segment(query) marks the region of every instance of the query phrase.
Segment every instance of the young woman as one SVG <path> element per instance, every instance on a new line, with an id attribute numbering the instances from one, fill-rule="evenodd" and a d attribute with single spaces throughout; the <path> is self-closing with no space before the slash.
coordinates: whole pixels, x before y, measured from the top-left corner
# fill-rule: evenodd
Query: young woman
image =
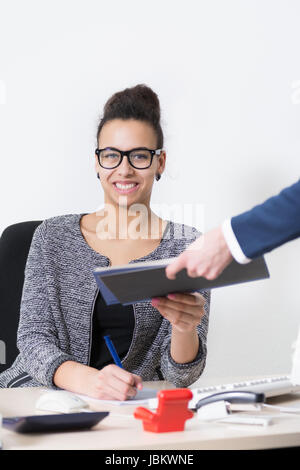
<path id="1" fill-rule="evenodd" d="M 95 267 L 147 261 L 178 256 L 186 247 L 200 235 L 194 228 L 161 219 L 149 208 L 153 182 L 159 180 L 165 168 L 166 154 L 163 148 L 163 135 L 160 123 L 160 105 L 156 94 L 143 84 L 114 94 L 104 107 L 104 114 L 98 126 L 95 170 L 104 191 L 104 208 L 94 213 L 64 215 L 46 219 L 35 231 L 27 260 L 18 331 L 18 346 L 20 353 L 12 367 L 0 375 L 0 387 L 45 386 L 64 389 L 97 398 L 123 400 L 127 397 L 134 396 L 144 380 L 167 380 L 176 386 L 185 387 L 198 380 L 205 366 L 210 293 L 183 293 L 136 303 L 132 306 L 106 305 L 97 287 L 93 274 Z M 102 337 L 108 333 L 111 337 L 122 361 L 123 368 L 114 365 Z"/>

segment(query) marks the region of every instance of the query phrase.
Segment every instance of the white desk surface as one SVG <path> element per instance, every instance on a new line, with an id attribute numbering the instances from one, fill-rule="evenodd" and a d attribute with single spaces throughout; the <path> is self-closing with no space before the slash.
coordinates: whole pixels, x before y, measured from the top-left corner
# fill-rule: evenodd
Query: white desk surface
<path id="1" fill-rule="evenodd" d="M 96 449 L 115 450 L 190 450 L 203 449 L 210 450 L 235 449 L 265 449 L 300 446 L 300 413 L 296 415 L 283 414 L 276 410 L 265 410 L 261 413 L 274 416 L 271 426 L 263 426 L 237 425 L 213 422 L 201 422 L 195 417 L 186 422 L 184 432 L 156 433 L 147 432 L 143 430 L 141 420 L 136 420 L 132 415 L 136 406 L 110 406 L 92 401 L 89 406 L 95 411 L 110 411 L 110 415 L 91 430 L 83 431 L 37 434 L 19 434 L 4 428 L 0 430 L 3 449 L 10 450 L 25 449 L 29 450 L 38 449 L 50 450 L 77 449 L 92 450 Z M 0 415 L 5 416 L 30 415 L 36 414 L 35 407 L 36 400 L 45 389 L 33 388 L 13 388 L 9 389 L 0 389 Z M 267 403 L 285 406 L 298 403 L 300 408 L 300 393 L 269 399 Z M 144 387 L 153 387 L 159 389 L 173 387 L 165 382 L 146 382 Z M 208 382 L 212 384 L 237 381 L 246 378 L 239 377 L 231 381 L 217 380 Z"/>

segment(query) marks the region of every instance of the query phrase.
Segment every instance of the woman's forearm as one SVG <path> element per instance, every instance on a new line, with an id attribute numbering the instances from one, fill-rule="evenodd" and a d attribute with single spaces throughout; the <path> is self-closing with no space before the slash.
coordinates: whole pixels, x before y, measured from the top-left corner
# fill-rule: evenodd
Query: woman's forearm
<path id="1" fill-rule="evenodd" d="M 79 393 L 85 394 L 88 390 L 91 377 L 98 373 L 98 370 L 93 368 L 74 361 L 66 361 L 58 367 L 54 375 L 53 381 L 56 386 L 60 388 L 74 392 Z"/>
<path id="2" fill-rule="evenodd" d="M 193 361 L 196 357 L 198 352 L 199 346 L 199 339 L 196 327 L 192 330 L 183 332 L 176 330 L 173 326 L 172 330 L 171 343 L 171 356 L 174 361 L 178 363 L 188 363 Z"/>
<path id="3" fill-rule="evenodd" d="M 129 397 L 133 397 L 141 387 L 142 381 L 141 377 L 127 371 L 114 364 L 110 364 L 99 370 L 83 364 L 72 361 L 66 361 L 55 371 L 53 382 L 58 387 L 73 392 L 89 396 L 93 398 L 102 399 L 106 399 L 125 400 Z"/>

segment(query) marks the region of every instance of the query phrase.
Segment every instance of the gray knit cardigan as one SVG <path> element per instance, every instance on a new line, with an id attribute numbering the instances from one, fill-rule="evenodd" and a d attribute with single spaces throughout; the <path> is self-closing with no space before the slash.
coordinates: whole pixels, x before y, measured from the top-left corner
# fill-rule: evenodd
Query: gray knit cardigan
<path id="1" fill-rule="evenodd" d="M 69 360 L 88 365 L 90 360 L 92 332 L 92 317 L 98 289 L 93 273 L 94 267 L 109 266 L 109 259 L 92 249 L 85 240 L 80 229 L 80 219 L 85 214 L 68 214 L 45 219 L 37 228 L 34 233 L 25 269 L 25 277 L 21 302 L 17 342 L 19 354 L 11 367 L 0 374 L 0 387 L 13 387 L 44 386 L 55 388 L 53 377 L 56 370 L 62 363 Z M 135 324 L 132 341 L 128 352 L 122 362 L 124 369 L 141 376 L 143 380 L 166 380 L 178 387 L 185 387 L 195 382 L 204 370 L 206 358 L 206 343 L 210 302 L 210 290 L 203 293 L 206 299 L 205 315 L 197 329 L 200 340 L 198 354 L 193 362 L 181 364 L 174 361 L 170 354 L 171 326 L 149 302 L 138 302 L 133 305 L 135 320 Z M 194 240 L 200 235 L 195 228 L 169 221 L 168 222 L 159 246 L 146 256 L 130 261 L 133 263 L 177 256 Z"/>

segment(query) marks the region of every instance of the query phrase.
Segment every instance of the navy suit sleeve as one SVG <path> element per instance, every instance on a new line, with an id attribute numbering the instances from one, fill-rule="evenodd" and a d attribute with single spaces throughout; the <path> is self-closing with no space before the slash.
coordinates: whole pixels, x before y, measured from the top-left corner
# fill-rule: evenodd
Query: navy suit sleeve
<path id="1" fill-rule="evenodd" d="M 300 236 L 300 181 L 284 189 L 277 195 L 270 198 L 263 203 L 242 214 L 236 216 L 231 219 L 231 223 L 233 231 L 242 250 L 247 257 L 251 259 L 255 258 L 264 254 L 283 244 Z"/>

